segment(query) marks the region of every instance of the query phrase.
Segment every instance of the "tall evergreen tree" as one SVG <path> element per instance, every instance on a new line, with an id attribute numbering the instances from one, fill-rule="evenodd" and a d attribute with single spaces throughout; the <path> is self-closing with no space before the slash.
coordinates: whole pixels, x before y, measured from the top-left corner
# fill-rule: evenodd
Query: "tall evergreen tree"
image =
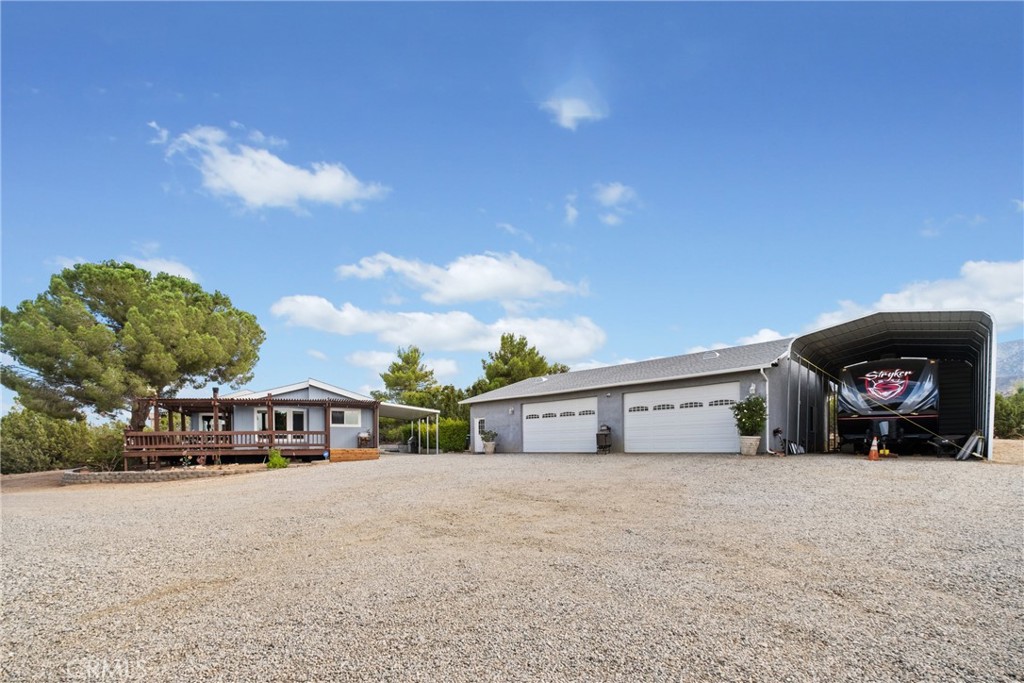
<path id="1" fill-rule="evenodd" d="M 209 293 L 192 281 L 164 273 L 155 275 L 129 263 L 108 262 L 79 264 L 52 276 L 48 289 L 34 299 L 21 302 L 15 310 L 0 308 L 0 349 L 14 361 L 2 367 L 2 384 L 18 393 L 24 407 L 58 418 L 81 417 L 86 409 L 108 417 L 128 408 L 133 399 L 149 396 L 172 396 L 185 387 L 201 388 L 212 382 L 238 387 L 250 380 L 265 334 L 252 314 L 234 308 L 227 296 L 217 291 Z M 132 411 L 130 428 L 142 429 L 146 418 L 145 408 Z"/>

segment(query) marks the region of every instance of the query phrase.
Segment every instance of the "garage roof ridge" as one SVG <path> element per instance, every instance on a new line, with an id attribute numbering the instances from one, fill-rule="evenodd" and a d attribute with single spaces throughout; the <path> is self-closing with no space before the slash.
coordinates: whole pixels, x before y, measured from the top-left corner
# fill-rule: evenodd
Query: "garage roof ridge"
<path id="1" fill-rule="evenodd" d="M 552 375 L 541 378 L 532 378 L 464 400 L 463 405 L 515 398 L 539 396 L 614 387 L 649 382 L 659 382 L 748 371 L 768 367 L 780 358 L 787 356 L 793 337 L 752 344 L 713 349 L 718 355 L 711 356 L 706 349 L 692 353 Z"/>

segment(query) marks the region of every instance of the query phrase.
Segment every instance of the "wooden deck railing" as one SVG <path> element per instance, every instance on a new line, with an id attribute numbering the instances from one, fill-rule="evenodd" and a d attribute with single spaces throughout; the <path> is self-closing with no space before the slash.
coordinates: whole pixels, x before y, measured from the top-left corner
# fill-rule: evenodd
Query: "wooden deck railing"
<path id="1" fill-rule="evenodd" d="M 326 444 L 325 433 L 321 431 L 221 431 L 185 432 L 177 431 L 163 432 L 141 431 L 125 431 L 124 448 L 125 455 L 144 451 L 154 455 L 200 451 L 207 452 L 277 448 L 282 450 L 323 448 Z"/>

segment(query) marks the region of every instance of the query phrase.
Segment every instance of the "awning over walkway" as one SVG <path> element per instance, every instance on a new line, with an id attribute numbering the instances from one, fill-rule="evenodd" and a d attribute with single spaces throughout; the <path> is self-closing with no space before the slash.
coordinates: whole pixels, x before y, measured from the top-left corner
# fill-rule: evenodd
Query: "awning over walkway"
<path id="1" fill-rule="evenodd" d="M 394 418 L 398 419 L 409 420 L 432 418 L 436 420 L 439 417 L 440 411 L 436 409 L 425 408 L 414 406 L 381 402 L 379 408 L 379 413 L 380 417 Z"/>

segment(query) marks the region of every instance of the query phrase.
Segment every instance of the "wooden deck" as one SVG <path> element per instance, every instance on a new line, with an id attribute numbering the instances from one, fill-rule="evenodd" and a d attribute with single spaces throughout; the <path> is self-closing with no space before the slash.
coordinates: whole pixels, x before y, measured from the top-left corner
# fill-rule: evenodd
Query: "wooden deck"
<path id="1" fill-rule="evenodd" d="M 126 431 L 123 450 L 126 470 L 130 459 L 141 459 L 147 462 L 155 462 L 186 457 L 230 457 L 236 459 L 246 457 L 265 457 L 270 449 L 278 449 L 285 458 L 304 457 L 322 457 L 325 450 L 326 434 L 321 431 L 134 431 Z"/>

